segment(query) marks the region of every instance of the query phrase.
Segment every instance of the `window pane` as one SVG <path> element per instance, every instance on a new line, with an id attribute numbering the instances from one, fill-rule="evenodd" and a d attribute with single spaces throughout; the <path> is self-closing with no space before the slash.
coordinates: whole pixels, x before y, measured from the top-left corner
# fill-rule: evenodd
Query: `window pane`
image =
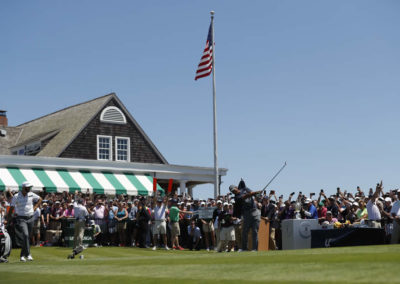
<path id="1" fill-rule="evenodd" d="M 98 140 L 98 156 L 100 160 L 109 160 L 110 158 L 111 146 L 109 137 L 99 137 Z"/>
<path id="2" fill-rule="evenodd" d="M 128 139 L 126 138 L 117 138 L 116 141 L 116 147 L 117 151 L 116 152 L 117 160 L 120 161 L 128 161 L 128 153 L 129 153 Z"/>

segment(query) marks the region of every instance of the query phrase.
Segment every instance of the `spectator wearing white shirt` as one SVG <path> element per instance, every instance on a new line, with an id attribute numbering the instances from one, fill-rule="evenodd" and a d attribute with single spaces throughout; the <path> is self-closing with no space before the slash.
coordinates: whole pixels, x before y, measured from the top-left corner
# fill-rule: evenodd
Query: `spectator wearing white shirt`
<path id="1" fill-rule="evenodd" d="M 169 250 L 168 246 L 167 245 L 167 236 L 166 223 L 167 197 L 162 198 L 158 197 L 156 204 L 156 205 L 153 210 L 154 219 L 153 230 L 153 239 L 154 243 L 153 250 L 157 250 L 158 235 L 160 235 L 163 239 L 164 249 Z M 156 197 L 153 198 L 156 199 Z"/>
<path id="2" fill-rule="evenodd" d="M 391 212 L 393 219 L 393 229 L 391 238 L 391 242 L 392 244 L 396 244 L 400 243 L 400 190 L 397 190 L 397 195 L 398 199 L 397 201 L 393 203 L 392 207 Z"/>
<path id="3" fill-rule="evenodd" d="M 30 236 L 32 232 L 34 220 L 33 215 L 36 210 L 40 205 L 43 199 L 31 191 L 32 184 L 26 181 L 22 183 L 22 190 L 17 194 L 13 196 L 11 203 L 8 219 L 10 219 L 12 213 L 15 208 L 15 231 L 17 239 L 21 245 L 20 261 L 23 262 L 30 261 L 34 261 L 30 253 Z M 33 205 L 35 201 L 37 204 Z"/>
<path id="4" fill-rule="evenodd" d="M 368 202 L 366 206 L 368 214 L 369 224 L 370 227 L 375 228 L 381 228 L 381 214 L 378 206 L 376 203 L 380 193 L 382 189 L 382 183 L 376 186 L 376 189 L 373 195 Z"/>

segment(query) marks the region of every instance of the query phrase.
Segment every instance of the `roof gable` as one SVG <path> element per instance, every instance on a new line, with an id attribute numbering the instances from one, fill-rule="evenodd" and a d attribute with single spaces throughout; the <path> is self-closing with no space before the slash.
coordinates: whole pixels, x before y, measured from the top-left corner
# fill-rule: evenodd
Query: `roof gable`
<path id="1" fill-rule="evenodd" d="M 25 123 L 16 127 L 23 129 L 21 134 L 16 144 L 21 145 L 33 140 L 36 137 L 41 136 L 42 133 L 46 133 L 55 131 L 59 131 L 36 156 L 58 157 L 62 151 L 71 141 L 84 127 L 87 123 L 114 95 L 113 93 L 87 102 L 72 106 Z"/>
<path id="2" fill-rule="evenodd" d="M 12 147 L 19 145 L 24 145 L 38 139 L 42 140 L 52 137 L 40 152 L 35 156 L 52 157 L 59 157 L 63 152 L 87 126 L 107 105 L 113 98 L 125 115 L 127 119 L 131 121 L 145 140 L 154 151 L 159 158 L 166 164 L 169 164 L 160 152 L 130 113 L 116 95 L 115 92 L 107 95 L 82 103 L 63 109 L 17 126 L 16 128 L 21 129 L 21 133 L 19 138 L 14 145 L 9 145 Z"/>

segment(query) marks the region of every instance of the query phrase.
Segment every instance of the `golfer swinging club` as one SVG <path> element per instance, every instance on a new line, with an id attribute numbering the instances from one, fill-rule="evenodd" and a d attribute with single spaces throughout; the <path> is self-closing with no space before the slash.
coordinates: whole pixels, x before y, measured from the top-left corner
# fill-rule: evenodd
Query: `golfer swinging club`
<path id="1" fill-rule="evenodd" d="M 86 220 L 88 217 L 88 212 L 86 208 L 83 204 L 83 200 L 79 197 L 78 196 L 78 191 L 75 192 L 74 205 L 74 216 L 76 219 L 74 225 L 74 248 L 72 254 L 68 256 L 68 259 L 72 259 L 76 257 L 75 256 L 83 251 L 83 240 Z"/>

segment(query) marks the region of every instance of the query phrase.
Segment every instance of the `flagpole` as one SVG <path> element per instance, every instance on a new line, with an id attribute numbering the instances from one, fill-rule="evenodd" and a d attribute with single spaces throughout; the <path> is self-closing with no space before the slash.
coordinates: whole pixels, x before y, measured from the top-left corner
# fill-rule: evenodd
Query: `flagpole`
<path id="1" fill-rule="evenodd" d="M 218 195 L 220 195 L 219 186 L 218 162 L 217 147 L 217 127 L 216 106 L 216 96 L 215 75 L 215 54 L 214 33 L 214 10 L 209 13 L 211 14 L 212 36 L 212 46 L 213 50 L 212 67 L 212 71 L 213 93 L 213 123 L 214 137 L 213 135 L 214 143 L 214 176 L 215 174 L 214 181 L 214 198 L 217 198 Z"/>

